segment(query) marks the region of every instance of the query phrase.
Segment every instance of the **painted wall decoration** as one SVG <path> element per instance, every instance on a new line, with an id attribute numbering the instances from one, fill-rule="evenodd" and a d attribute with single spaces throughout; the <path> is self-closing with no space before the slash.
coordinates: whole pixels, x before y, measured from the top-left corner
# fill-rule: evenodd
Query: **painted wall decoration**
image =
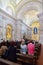
<path id="1" fill-rule="evenodd" d="M 40 35 L 40 30 L 39 30 L 40 28 L 40 24 L 38 20 L 35 21 L 35 19 L 31 25 L 32 31 L 32 40 L 34 40 L 39 41 Z"/>

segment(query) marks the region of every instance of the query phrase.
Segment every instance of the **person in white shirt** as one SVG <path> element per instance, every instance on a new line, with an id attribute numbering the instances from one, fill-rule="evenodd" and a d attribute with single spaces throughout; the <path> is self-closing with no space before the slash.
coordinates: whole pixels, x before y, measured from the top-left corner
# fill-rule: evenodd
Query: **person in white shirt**
<path id="1" fill-rule="evenodd" d="M 20 46 L 21 50 L 20 49 L 20 53 L 25 54 L 26 54 L 27 50 L 27 47 L 25 43 L 25 40 L 22 40 L 22 42 Z"/>

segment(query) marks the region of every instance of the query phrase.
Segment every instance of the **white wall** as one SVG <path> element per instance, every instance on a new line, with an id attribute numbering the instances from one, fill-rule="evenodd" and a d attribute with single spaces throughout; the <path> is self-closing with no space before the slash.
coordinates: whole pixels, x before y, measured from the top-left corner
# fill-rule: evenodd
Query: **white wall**
<path id="1" fill-rule="evenodd" d="M 0 28 L 1 32 L 0 37 L 0 42 L 1 40 L 1 39 L 5 39 L 6 41 L 6 28 L 7 24 L 10 24 L 12 27 L 12 40 L 15 40 L 15 29 L 16 31 L 15 27 L 16 25 L 15 24 L 15 20 L 3 11 L 0 9 Z"/>

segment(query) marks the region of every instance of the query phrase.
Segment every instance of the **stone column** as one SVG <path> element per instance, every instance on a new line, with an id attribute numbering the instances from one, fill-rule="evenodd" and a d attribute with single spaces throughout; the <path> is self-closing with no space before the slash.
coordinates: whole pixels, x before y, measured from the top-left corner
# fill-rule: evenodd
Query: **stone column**
<path id="1" fill-rule="evenodd" d="M 18 19 L 16 22 L 16 40 L 20 41 L 21 39 L 21 23 Z"/>

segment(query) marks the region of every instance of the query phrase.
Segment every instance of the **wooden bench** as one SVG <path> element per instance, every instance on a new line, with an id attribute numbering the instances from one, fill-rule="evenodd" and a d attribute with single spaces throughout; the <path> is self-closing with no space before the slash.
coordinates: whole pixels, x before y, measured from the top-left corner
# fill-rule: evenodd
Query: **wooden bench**
<path id="1" fill-rule="evenodd" d="M 0 65 L 20 65 L 20 64 L 13 62 L 0 58 Z"/>
<path id="2" fill-rule="evenodd" d="M 35 47 L 35 51 L 37 51 L 37 55 L 39 55 L 41 50 L 41 44 L 38 43 Z"/>
<path id="3" fill-rule="evenodd" d="M 36 61 L 35 56 L 33 55 L 23 54 L 17 53 L 17 57 L 18 55 L 17 60 L 22 63 L 23 61 L 23 63 L 32 64 L 34 65 Z"/>

